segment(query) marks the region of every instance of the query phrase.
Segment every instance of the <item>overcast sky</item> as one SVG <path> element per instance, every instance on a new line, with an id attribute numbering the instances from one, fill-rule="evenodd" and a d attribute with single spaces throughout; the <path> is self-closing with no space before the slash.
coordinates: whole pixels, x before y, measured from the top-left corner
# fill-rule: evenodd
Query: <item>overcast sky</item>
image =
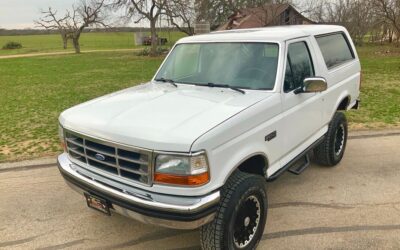
<path id="1" fill-rule="evenodd" d="M 0 0 L 0 28 L 11 29 L 15 29 L 34 28 L 33 20 L 38 20 L 41 16 L 40 12 L 43 8 L 44 10 L 51 6 L 55 10 L 59 10 L 60 16 L 66 9 L 70 9 L 73 4 L 79 2 L 79 0 Z M 122 15 L 122 13 L 114 14 L 114 16 Z M 128 25 L 132 27 L 132 24 Z"/>
<path id="2" fill-rule="evenodd" d="M 33 20 L 37 19 L 41 16 L 39 10 L 48 8 L 50 5 L 54 9 L 64 10 L 70 7 L 76 0 L 0 0 L 0 28 L 12 29 L 17 28 L 17 29 L 24 28 L 30 28 L 34 27 Z"/>

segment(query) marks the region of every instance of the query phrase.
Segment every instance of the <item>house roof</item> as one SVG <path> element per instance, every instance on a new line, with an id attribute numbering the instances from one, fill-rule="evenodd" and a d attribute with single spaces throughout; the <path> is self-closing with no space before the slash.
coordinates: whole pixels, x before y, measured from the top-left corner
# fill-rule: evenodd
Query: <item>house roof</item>
<path id="1" fill-rule="evenodd" d="M 220 31 L 199 35 L 186 37 L 179 40 L 178 43 L 214 42 L 232 42 L 239 41 L 246 42 L 244 41 L 263 42 L 283 42 L 295 38 L 342 31 L 347 32 L 344 27 L 336 25 L 317 25 L 313 24 L 311 25 L 289 25 L 268 27 L 247 29 L 240 29 Z"/>
<path id="2" fill-rule="evenodd" d="M 293 7 L 289 4 L 266 4 L 260 7 L 241 9 L 236 12 L 229 17 L 227 22 L 219 27 L 218 30 L 240 29 L 247 28 L 262 27 L 277 24 L 278 20 L 282 13 L 289 9 L 291 10 L 298 16 L 310 23 L 314 23 L 312 21 L 305 17 L 301 14 Z"/>

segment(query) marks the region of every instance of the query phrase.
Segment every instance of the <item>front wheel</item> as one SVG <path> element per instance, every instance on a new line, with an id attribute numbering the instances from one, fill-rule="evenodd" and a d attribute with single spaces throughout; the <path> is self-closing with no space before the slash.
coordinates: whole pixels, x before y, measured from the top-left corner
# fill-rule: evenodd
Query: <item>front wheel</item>
<path id="1" fill-rule="evenodd" d="M 225 186 L 221 191 L 222 195 L 215 219 L 210 223 L 202 227 L 200 231 L 201 245 L 202 249 L 255 249 L 262 237 L 266 221 L 267 209 L 267 200 L 265 179 L 261 176 L 244 173 L 240 171 L 236 171 L 228 180 Z"/>
<path id="2" fill-rule="evenodd" d="M 315 158 L 317 162 L 322 165 L 329 166 L 334 166 L 338 164 L 341 160 L 344 154 L 346 146 L 348 130 L 347 125 L 347 121 L 344 113 L 340 112 L 336 112 L 329 125 L 328 131 L 325 136 L 324 140 L 314 149 Z"/>

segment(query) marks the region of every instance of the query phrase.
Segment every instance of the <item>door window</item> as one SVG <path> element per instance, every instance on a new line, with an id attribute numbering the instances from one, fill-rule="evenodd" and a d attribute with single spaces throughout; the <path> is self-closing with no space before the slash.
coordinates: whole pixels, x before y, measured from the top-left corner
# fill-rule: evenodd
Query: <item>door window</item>
<path id="1" fill-rule="evenodd" d="M 288 48 L 286 68 L 285 74 L 284 87 L 284 92 L 289 92 L 302 86 L 303 86 L 303 80 L 308 77 L 314 76 L 314 72 L 312 60 L 306 42 L 297 42 L 289 45 Z"/>

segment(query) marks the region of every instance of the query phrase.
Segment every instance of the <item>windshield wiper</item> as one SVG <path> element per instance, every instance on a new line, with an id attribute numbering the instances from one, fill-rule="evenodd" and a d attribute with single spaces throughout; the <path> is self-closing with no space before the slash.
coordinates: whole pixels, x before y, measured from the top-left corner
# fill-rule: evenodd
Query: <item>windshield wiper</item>
<path id="1" fill-rule="evenodd" d="M 172 84 L 173 86 L 178 87 L 178 85 L 176 84 L 174 80 L 170 79 L 166 79 L 162 77 L 163 78 L 158 78 L 154 80 L 157 81 L 158 81 Z"/>
<path id="2" fill-rule="evenodd" d="M 247 93 L 246 92 L 236 87 L 228 85 L 229 84 L 219 84 L 211 83 L 207 83 L 206 87 L 207 86 L 209 87 L 213 87 L 228 88 L 234 90 L 243 94 Z"/>

